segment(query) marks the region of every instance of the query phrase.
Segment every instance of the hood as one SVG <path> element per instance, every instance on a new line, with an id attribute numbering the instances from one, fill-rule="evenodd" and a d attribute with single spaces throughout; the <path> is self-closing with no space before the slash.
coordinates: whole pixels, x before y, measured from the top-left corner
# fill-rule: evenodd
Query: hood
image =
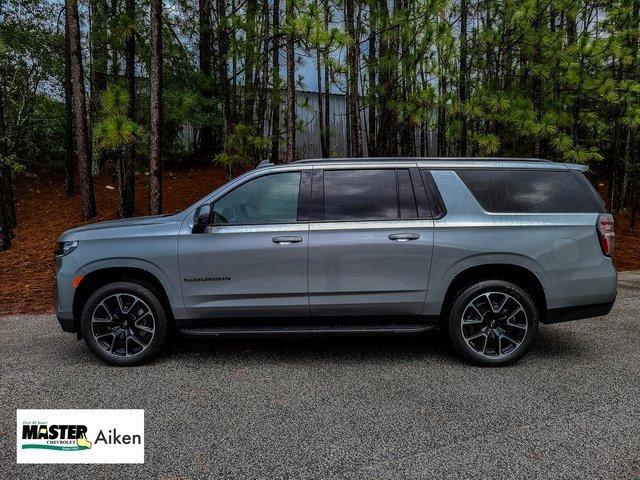
<path id="1" fill-rule="evenodd" d="M 68 241 L 79 240 L 87 233 L 85 232 L 107 229 L 128 227 L 150 225 L 161 222 L 174 216 L 173 213 L 169 215 L 156 215 L 152 216 L 136 217 L 125 219 L 121 219 L 106 221 L 85 225 L 68 230 L 61 235 L 59 241 Z"/>

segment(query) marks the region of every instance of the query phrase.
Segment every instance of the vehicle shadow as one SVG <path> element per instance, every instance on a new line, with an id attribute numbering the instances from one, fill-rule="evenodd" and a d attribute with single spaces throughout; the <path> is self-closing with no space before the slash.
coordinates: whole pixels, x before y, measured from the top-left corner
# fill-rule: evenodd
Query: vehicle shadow
<path id="1" fill-rule="evenodd" d="M 168 357 L 213 355 L 218 359 L 236 359 L 240 357 L 267 358 L 271 360 L 289 361 L 308 358 L 321 359 L 350 360 L 377 358 L 396 359 L 403 359 L 407 360 L 427 357 L 454 359 L 454 354 L 448 345 L 448 341 L 436 333 L 405 336 L 334 336 L 312 337 L 215 338 L 208 339 L 179 337 L 175 340 L 169 348 L 167 353 Z"/>
<path id="2" fill-rule="evenodd" d="M 537 340 L 528 353 L 529 356 L 543 359 L 564 358 L 568 358 L 579 359 L 589 354 L 590 348 L 590 343 L 586 337 L 569 329 L 564 325 L 554 325 L 548 326 L 545 325 L 541 327 Z"/>

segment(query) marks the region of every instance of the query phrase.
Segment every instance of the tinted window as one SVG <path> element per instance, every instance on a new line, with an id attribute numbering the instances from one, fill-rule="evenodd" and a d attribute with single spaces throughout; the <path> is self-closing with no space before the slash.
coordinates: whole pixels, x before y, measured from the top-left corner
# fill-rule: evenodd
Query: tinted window
<path id="1" fill-rule="evenodd" d="M 324 191 L 325 209 L 324 216 L 326 221 L 372 220 L 391 219 L 398 219 L 398 200 L 395 170 L 324 170 Z"/>
<path id="2" fill-rule="evenodd" d="M 297 210 L 300 185 L 300 172 L 289 172 L 264 176 L 245 183 L 228 194 L 214 204 L 214 225 L 228 225 L 284 223 L 297 222 Z"/>
<path id="3" fill-rule="evenodd" d="M 405 169 L 396 169 L 398 184 L 398 194 L 400 213 L 400 218 L 417 218 L 418 214 L 416 205 L 416 201 L 409 171 Z"/>
<path id="4" fill-rule="evenodd" d="M 596 212 L 596 209 L 583 188 L 569 171 L 517 170 L 459 170 L 458 174 L 484 209 L 490 212 L 555 213 L 567 213 Z"/>
<path id="5" fill-rule="evenodd" d="M 446 209 L 444 202 L 432 176 L 430 172 L 426 170 L 421 170 L 421 173 L 425 187 L 428 192 L 433 219 L 440 219 L 446 215 Z"/>
<path id="6" fill-rule="evenodd" d="M 599 213 L 607 213 L 606 205 L 604 201 L 596 189 L 588 179 L 583 172 L 573 170 L 572 172 L 574 176 L 585 190 L 591 199 L 593 203 L 596 207 Z"/>

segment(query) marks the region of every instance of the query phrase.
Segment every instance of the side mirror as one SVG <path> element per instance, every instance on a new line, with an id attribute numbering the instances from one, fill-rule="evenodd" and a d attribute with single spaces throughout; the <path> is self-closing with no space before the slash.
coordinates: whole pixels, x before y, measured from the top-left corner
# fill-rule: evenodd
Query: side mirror
<path id="1" fill-rule="evenodd" d="M 198 207 L 194 215 L 194 219 L 193 224 L 192 233 L 203 233 L 210 223 L 211 211 L 211 205 L 205 204 Z"/>

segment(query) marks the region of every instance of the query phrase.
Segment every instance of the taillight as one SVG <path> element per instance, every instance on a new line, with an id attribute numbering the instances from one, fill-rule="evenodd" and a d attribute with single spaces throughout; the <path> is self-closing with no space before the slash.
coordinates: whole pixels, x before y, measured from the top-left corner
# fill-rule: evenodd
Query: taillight
<path id="1" fill-rule="evenodd" d="M 599 214 L 596 227 L 599 241 L 603 254 L 610 257 L 613 257 L 615 244 L 614 221 L 613 216 L 609 214 Z"/>

